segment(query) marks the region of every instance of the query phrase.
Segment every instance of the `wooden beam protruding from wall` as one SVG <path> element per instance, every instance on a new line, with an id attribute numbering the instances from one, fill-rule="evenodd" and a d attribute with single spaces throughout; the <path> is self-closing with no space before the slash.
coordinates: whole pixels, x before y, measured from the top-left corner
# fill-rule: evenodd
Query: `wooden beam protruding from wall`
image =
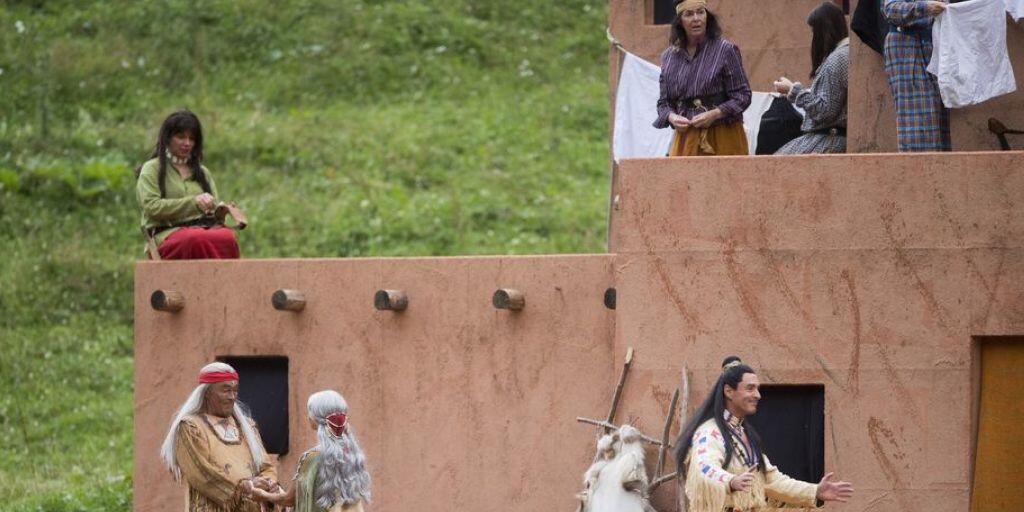
<path id="1" fill-rule="evenodd" d="M 280 289 L 273 293 L 271 300 L 273 307 L 278 310 L 287 311 L 293 311 L 297 312 L 303 310 L 306 305 L 306 300 L 304 295 L 300 290 Z"/>
<path id="2" fill-rule="evenodd" d="M 522 310 L 525 306 L 525 296 L 521 291 L 508 288 L 495 290 L 492 299 L 493 306 L 498 309 L 506 309 L 516 311 Z"/>
<path id="3" fill-rule="evenodd" d="M 377 310 L 386 311 L 404 311 L 408 306 L 408 296 L 404 291 L 398 290 L 393 290 L 383 289 L 376 292 L 374 298 L 374 306 Z"/>
<path id="4" fill-rule="evenodd" d="M 166 312 L 177 312 L 183 309 L 185 305 L 185 300 L 183 294 L 179 292 L 171 290 L 158 290 L 153 291 L 150 299 L 151 305 L 154 310 Z"/>

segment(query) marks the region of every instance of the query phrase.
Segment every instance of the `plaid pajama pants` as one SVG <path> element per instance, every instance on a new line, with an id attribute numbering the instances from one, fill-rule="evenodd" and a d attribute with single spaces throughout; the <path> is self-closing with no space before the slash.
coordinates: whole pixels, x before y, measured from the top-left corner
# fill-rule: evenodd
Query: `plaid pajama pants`
<path id="1" fill-rule="evenodd" d="M 951 151 L 949 112 L 943 105 L 935 76 L 929 74 L 926 70 L 932 51 L 932 42 L 930 38 L 894 32 L 890 32 L 885 39 L 884 60 L 890 88 L 894 99 L 897 121 L 898 148 L 900 152 Z"/>

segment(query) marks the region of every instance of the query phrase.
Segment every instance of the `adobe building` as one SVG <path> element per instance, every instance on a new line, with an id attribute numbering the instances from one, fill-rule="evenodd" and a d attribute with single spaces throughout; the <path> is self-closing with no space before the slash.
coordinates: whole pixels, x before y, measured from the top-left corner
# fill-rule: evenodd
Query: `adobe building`
<path id="1" fill-rule="evenodd" d="M 158 462 L 157 451 L 172 413 L 192 388 L 197 370 L 212 359 L 227 359 L 242 372 L 242 391 L 259 419 L 268 449 L 279 454 L 279 475 L 290 476 L 302 451 L 316 442 L 305 421 L 305 400 L 312 392 L 329 387 L 343 392 L 350 405 L 350 420 L 370 460 L 375 511 L 574 510 L 582 476 L 594 454 L 595 428 L 575 422 L 577 416 L 604 417 L 629 347 L 636 353 L 615 420 L 636 419 L 644 433 L 658 438 L 673 394 L 688 368 L 687 414 L 697 406 L 719 374 L 722 357 L 735 353 L 756 368 L 765 389 L 759 415 L 771 456 L 785 471 L 813 479 L 830 470 L 856 485 L 854 500 L 833 510 L 951 512 L 1019 509 L 1021 470 L 1006 461 L 1020 458 L 1024 334 L 1024 152 L 865 153 L 892 149 L 895 137 L 884 80 L 874 83 L 880 64 L 855 38 L 850 110 L 851 147 L 864 154 L 781 157 L 729 157 L 623 160 L 615 168 L 607 254 L 543 256 L 138 262 L 135 273 L 134 508 L 139 511 L 181 511 L 186 495 Z M 777 75 L 806 76 L 808 53 L 804 17 L 817 1 L 772 0 L 750 13 L 748 2 L 712 1 L 730 37 L 740 45 L 752 83 L 768 83 Z M 610 4 L 610 29 L 628 50 L 655 59 L 666 39 L 666 27 L 652 24 L 655 1 L 620 1 Z M 997 110 L 1008 126 L 1024 126 L 1024 96 L 1018 93 L 954 117 L 954 143 L 959 149 L 991 150 L 994 138 L 977 131 L 975 122 Z M 179 292 L 185 307 L 175 312 L 156 310 L 150 301 L 157 290 Z M 271 300 L 278 289 L 302 292 L 302 310 L 276 310 Z M 377 310 L 379 290 L 400 290 L 408 300 L 405 310 Z M 662 485 L 652 500 L 660 512 L 676 510 L 675 485 Z M 499 289 L 522 293 L 522 309 L 498 309 L 492 300 Z M 617 50 L 610 50 L 612 85 L 616 82 Z M 1018 70 L 1024 70 L 1019 44 L 1013 44 Z M 1011 40 L 1022 42 L 1021 27 L 1011 27 Z"/>

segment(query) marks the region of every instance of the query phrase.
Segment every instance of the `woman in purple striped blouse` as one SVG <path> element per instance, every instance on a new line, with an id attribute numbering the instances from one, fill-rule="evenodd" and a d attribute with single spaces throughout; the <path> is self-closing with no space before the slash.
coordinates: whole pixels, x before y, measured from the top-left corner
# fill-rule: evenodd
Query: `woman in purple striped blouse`
<path id="1" fill-rule="evenodd" d="M 656 128 L 674 127 L 676 133 L 668 156 L 727 155 L 748 155 L 749 151 L 742 121 L 743 112 L 751 103 L 751 93 L 738 48 L 735 44 L 723 38 L 716 18 L 706 7 L 706 0 L 681 0 L 675 7 L 678 15 L 672 24 L 670 46 L 661 55 L 660 97 L 657 104 L 658 118 L 653 124 Z"/>

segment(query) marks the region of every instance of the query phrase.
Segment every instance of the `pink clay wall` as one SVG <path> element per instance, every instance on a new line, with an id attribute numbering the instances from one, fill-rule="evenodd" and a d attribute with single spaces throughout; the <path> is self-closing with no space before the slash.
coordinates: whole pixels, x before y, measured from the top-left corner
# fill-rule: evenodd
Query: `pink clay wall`
<path id="1" fill-rule="evenodd" d="M 344 394 L 350 405 L 351 421 L 367 454 L 372 475 L 375 511 L 510 510 L 571 509 L 582 471 L 579 466 L 592 458 L 593 431 L 574 422 L 575 415 L 605 415 L 611 389 L 613 312 L 603 307 L 602 295 L 611 282 L 611 255 L 558 257 L 141 262 L 136 267 L 134 510 L 150 512 L 183 510 L 184 488 L 175 485 L 156 457 L 171 415 L 194 385 L 198 368 L 220 355 L 285 355 L 289 357 L 291 451 L 281 462 L 278 473 L 289 479 L 300 453 L 316 442 L 305 420 L 305 399 L 318 389 L 333 388 Z M 373 292 L 384 287 L 406 290 L 411 305 L 405 312 L 377 312 L 373 307 Z M 186 295 L 186 309 L 174 314 L 153 311 L 148 300 L 154 289 L 178 290 Z M 300 313 L 274 311 L 270 295 L 280 287 L 304 291 L 309 305 Z M 493 309 L 490 296 L 498 287 L 514 287 L 526 292 L 526 308 L 519 312 Z"/>
<path id="2" fill-rule="evenodd" d="M 191 388 L 197 368 L 218 355 L 289 355 L 292 451 L 282 462 L 282 475 L 292 471 L 297 454 L 313 442 L 301 419 L 305 397 L 328 386 L 345 393 L 374 474 L 375 511 L 568 510 L 593 450 L 594 430 L 575 424 L 576 415 L 603 416 L 625 351 L 637 348 L 633 371 L 626 384 L 619 420 L 637 419 L 644 432 L 657 437 L 684 364 L 691 372 L 690 410 L 696 406 L 718 373 L 722 356 L 736 353 L 756 367 L 764 384 L 822 384 L 826 396 L 825 466 L 857 484 L 855 500 L 832 511 L 964 511 L 969 500 L 976 362 L 974 336 L 1024 333 L 1024 153 L 905 154 L 758 158 L 737 157 L 624 161 L 617 178 L 621 197 L 611 220 L 613 254 L 579 256 L 141 263 L 136 267 L 135 510 L 180 510 L 183 495 L 157 463 L 156 452 L 170 415 Z M 370 304 L 374 290 L 387 287 L 407 290 L 412 304 L 406 313 L 376 312 Z M 302 313 L 277 312 L 269 306 L 269 295 L 279 287 L 304 290 L 310 303 Z M 183 291 L 188 305 L 177 315 L 152 311 L 147 299 L 154 288 Z M 526 293 L 527 309 L 518 313 L 494 310 L 488 301 L 497 287 L 517 287 Z M 658 511 L 674 510 L 675 488 L 667 484 L 654 495 Z M 605 310 L 600 297 L 609 285 L 618 288 L 617 310 Z"/>
<path id="3" fill-rule="evenodd" d="M 969 503 L 974 395 L 974 336 L 1024 333 L 1024 173 L 1024 154 L 1016 152 L 986 154 L 813 156 L 760 159 L 737 157 L 634 160 L 621 163 L 618 174 L 619 209 L 613 213 L 611 237 L 617 289 L 616 354 L 633 344 L 639 353 L 633 380 L 624 397 L 625 415 L 643 417 L 650 432 L 666 409 L 683 364 L 692 370 L 691 408 L 696 406 L 718 374 L 723 356 L 737 353 L 758 369 L 763 384 L 824 384 L 826 407 L 825 442 L 826 468 L 855 483 L 857 491 L 853 502 L 833 510 L 910 511 L 965 511 Z M 662 489 L 657 497 L 660 510 L 671 510 L 675 489 Z"/>

